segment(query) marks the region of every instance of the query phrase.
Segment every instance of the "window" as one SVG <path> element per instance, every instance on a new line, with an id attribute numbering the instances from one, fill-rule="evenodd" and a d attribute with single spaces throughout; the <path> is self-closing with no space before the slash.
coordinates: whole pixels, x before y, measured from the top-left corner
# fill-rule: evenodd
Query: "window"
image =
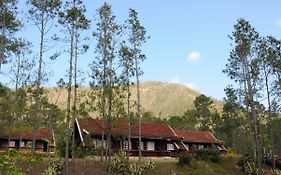
<path id="1" fill-rule="evenodd" d="M 198 145 L 198 148 L 199 150 L 204 148 L 204 145 Z"/>
<path id="2" fill-rule="evenodd" d="M 147 150 L 155 150 L 155 146 L 154 142 L 147 142 Z"/>
<path id="3" fill-rule="evenodd" d="M 20 147 L 25 147 L 25 142 L 23 141 L 20 142 Z"/>
<path id="4" fill-rule="evenodd" d="M 123 144 L 123 149 L 126 150 L 128 149 L 129 142 L 128 141 L 124 141 Z M 131 142 L 130 144 L 130 150 L 131 148 Z"/>
<path id="5" fill-rule="evenodd" d="M 167 150 L 174 150 L 174 144 L 172 143 L 167 143 Z"/>
<path id="6" fill-rule="evenodd" d="M 15 147 L 15 141 L 10 141 L 9 143 L 9 147 Z"/>

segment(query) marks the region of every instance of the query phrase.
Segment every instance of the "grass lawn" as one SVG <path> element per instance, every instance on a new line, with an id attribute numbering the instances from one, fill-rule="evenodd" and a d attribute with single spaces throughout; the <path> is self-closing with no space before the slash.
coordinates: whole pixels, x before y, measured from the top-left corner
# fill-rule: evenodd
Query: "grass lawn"
<path id="1" fill-rule="evenodd" d="M 156 168 L 150 171 L 146 171 L 141 175 L 239 175 L 244 174 L 240 170 L 236 165 L 239 158 L 239 156 L 235 155 L 228 154 L 223 156 L 221 161 L 218 163 L 214 163 L 207 161 L 196 161 L 194 160 L 190 166 L 179 166 L 177 159 L 171 158 L 152 158 L 152 161 L 155 162 Z M 105 163 L 95 160 L 79 159 L 75 159 L 70 162 L 70 169 L 71 175 L 111 175 L 106 170 Z M 42 174 L 45 168 L 49 166 L 48 162 L 45 158 L 44 160 L 35 165 L 29 175 L 37 175 Z M 270 167 L 267 166 L 265 169 L 265 175 L 271 175 Z M 132 158 L 131 161 L 137 161 L 137 158 Z"/>
<path id="2" fill-rule="evenodd" d="M 237 159 L 230 157 L 223 157 L 223 158 L 220 163 L 213 163 L 205 161 L 194 161 L 191 166 L 185 166 L 183 167 L 178 165 L 177 162 L 156 162 L 156 167 L 154 170 L 148 171 L 143 174 L 148 175 L 152 175 L 150 174 L 157 175 L 208 175 L 238 175 L 242 174 L 238 167 L 236 167 L 236 161 Z"/>

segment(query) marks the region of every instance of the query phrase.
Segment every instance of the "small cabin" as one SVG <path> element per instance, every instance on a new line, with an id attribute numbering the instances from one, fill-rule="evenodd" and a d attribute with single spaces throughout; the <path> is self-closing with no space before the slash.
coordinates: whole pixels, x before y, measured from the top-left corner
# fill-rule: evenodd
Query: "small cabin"
<path id="1" fill-rule="evenodd" d="M 22 151 L 27 151 L 25 152 L 31 151 L 32 145 L 33 136 L 33 132 L 32 130 L 24 131 L 13 131 L 15 130 L 8 132 L 0 134 L 0 151 L 5 151 L 6 149 L 13 148 Z M 55 148 L 55 144 L 54 133 L 45 129 L 37 129 L 35 133 L 36 142 L 35 143 L 35 147 L 36 151 L 41 152 L 54 152 Z"/>

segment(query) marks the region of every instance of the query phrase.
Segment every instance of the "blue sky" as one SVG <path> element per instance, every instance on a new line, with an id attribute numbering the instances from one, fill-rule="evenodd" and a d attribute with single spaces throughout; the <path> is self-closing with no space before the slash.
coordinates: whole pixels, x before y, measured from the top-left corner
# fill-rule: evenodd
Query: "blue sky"
<path id="1" fill-rule="evenodd" d="M 158 81 L 179 83 L 192 88 L 206 95 L 221 99 L 225 96 L 223 89 L 228 85 L 232 83 L 222 72 L 224 68 L 231 49 L 229 35 L 233 30 L 234 25 L 239 18 L 244 18 L 252 24 L 261 35 L 271 35 L 281 39 L 281 1 L 277 0 L 235 0 L 230 1 L 220 0 L 160 0 L 114 0 L 105 2 L 111 3 L 113 11 L 119 22 L 123 22 L 127 17 L 129 8 L 133 8 L 137 10 L 141 22 L 144 26 L 151 37 L 142 48 L 148 59 L 141 65 L 145 75 L 141 76 L 141 81 Z M 53 86 L 58 79 L 64 76 L 68 67 L 67 56 L 66 54 L 54 62 L 50 62 L 47 69 L 55 74 L 45 86 Z M 90 44 L 90 51 L 79 60 L 79 67 L 85 72 L 89 72 L 88 65 L 94 57 L 93 49 L 94 51 L 95 41 Z M 87 14 L 89 18 L 93 19 L 96 11 L 105 1 L 95 0 L 84 0 L 88 11 Z M 39 35 L 32 29 L 32 26 L 26 26 L 22 35 L 32 41 L 35 47 L 38 43 Z M 93 24 L 91 31 L 95 28 Z M 35 33 L 30 36 L 30 32 Z"/>

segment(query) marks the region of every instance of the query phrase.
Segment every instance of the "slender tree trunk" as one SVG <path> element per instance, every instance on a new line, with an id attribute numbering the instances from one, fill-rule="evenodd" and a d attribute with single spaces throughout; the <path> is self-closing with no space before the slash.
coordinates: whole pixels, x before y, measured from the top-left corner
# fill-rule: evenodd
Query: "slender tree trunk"
<path id="1" fill-rule="evenodd" d="M 272 119 L 271 104 L 270 94 L 268 80 L 268 73 L 266 71 L 266 67 L 265 64 L 263 68 L 264 70 L 265 81 L 266 89 L 267 100 L 268 106 L 268 115 L 270 123 L 272 123 Z M 273 131 L 271 126 L 270 129 L 270 137 L 271 145 L 272 161 L 272 165 L 274 169 L 276 167 L 275 156 L 274 157 L 275 153 L 274 144 L 273 135 Z"/>
<path id="2" fill-rule="evenodd" d="M 74 33 L 74 22 L 72 22 L 70 32 L 70 45 L 70 50 L 69 67 L 69 73 L 68 90 L 67 106 L 66 123 L 66 143 L 65 160 L 65 174 L 68 175 L 69 175 L 69 134 L 70 130 L 69 125 L 70 127 L 71 109 L 71 101 L 72 83 L 73 65 L 73 57 Z M 74 4 L 75 2 L 75 0 L 74 0 Z M 74 5 L 75 7 L 75 4 Z"/>
<path id="3" fill-rule="evenodd" d="M 33 122 L 33 131 L 32 136 L 33 134 L 32 145 L 32 156 L 35 156 L 36 138 L 36 132 L 40 114 L 40 105 L 41 107 L 40 100 L 40 93 L 42 74 L 43 54 L 43 47 L 45 31 L 44 22 L 44 11 L 42 11 L 41 16 L 40 41 L 40 46 L 39 59 L 38 76 L 36 84 L 36 88 L 35 95 L 36 93 L 35 102 L 35 110 Z"/>
<path id="4" fill-rule="evenodd" d="M 243 58 L 243 62 L 245 70 L 245 75 L 246 79 L 245 79 L 247 87 L 247 103 L 249 103 L 250 109 L 249 117 L 253 120 L 251 121 L 254 133 L 256 151 L 257 159 L 258 171 L 259 175 L 263 174 L 262 173 L 262 163 L 261 148 L 260 141 L 259 130 L 258 125 L 259 127 L 259 122 L 257 118 L 256 111 L 256 107 L 255 107 L 253 87 L 252 85 L 250 76 L 249 71 L 249 64 L 247 60 L 247 58 Z"/>
<path id="5" fill-rule="evenodd" d="M 75 122 L 77 115 L 77 92 L 78 88 L 77 79 L 77 70 L 78 54 L 78 34 L 76 29 L 75 32 L 75 54 L 74 71 L 74 91 L 73 108 L 73 122 L 72 120 L 73 124 L 72 137 L 72 158 L 74 158 L 75 142 Z"/>
<path id="6" fill-rule="evenodd" d="M 131 125 L 130 110 L 130 85 L 129 76 L 127 73 L 127 107 L 128 123 L 128 141 L 127 156 L 127 161 L 129 161 L 130 153 L 131 137 Z"/>
<path id="7" fill-rule="evenodd" d="M 136 57 L 135 59 L 136 73 L 137 89 L 137 108 L 138 124 L 138 133 L 139 137 L 138 142 L 139 140 L 139 151 L 138 149 L 139 153 L 138 164 L 140 167 L 142 154 L 141 145 L 141 123 L 140 106 L 140 89 L 139 74 L 139 70 L 138 61 Z"/>
<path id="8" fill-rule="evenodd" d="M 5 25 L 6 24 L 5 17 L 4 17 L 2 23 L 1 21 L 1 25 L 0 28 L 2 29 L 1 32 L 2 36 L 0 36 L 0 73 L 1 75 L 2 64 L 5 58 L 4 50 L 5 48 L 5 43 L 4 39 L 6 34 Z M 2 1 L 3 5 L 2 5 L 4 8 L 5 0 Z M 4 13 L 4 9 L 0 9 L 2 13 L 3 11 Z M 3 15 L 5 14 L 1 14 L 2 17 L 2 15 L 5 16 Z"/>

